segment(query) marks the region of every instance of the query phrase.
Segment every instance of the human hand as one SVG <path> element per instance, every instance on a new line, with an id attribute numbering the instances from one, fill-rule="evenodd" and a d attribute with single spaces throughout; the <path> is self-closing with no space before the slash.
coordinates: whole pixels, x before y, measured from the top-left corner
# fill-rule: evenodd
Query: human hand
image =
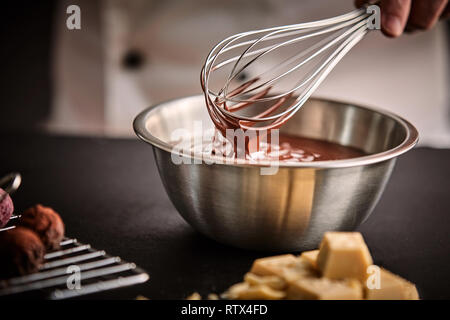
<path id="1" fill-rule="evenodd" d="M 450 15 L 450 5 L 449 0 L 380 0 L 379 4 L 381 11 L 381 28 L 383 33 L 390 37 L 397 37 L 401 35 L 403 31 L 428 30 L 432 28 L 440 18 L 448 18 Z M 368 0 L 355 0 L 355 6 L 360 7 L 369 2 Z"/>

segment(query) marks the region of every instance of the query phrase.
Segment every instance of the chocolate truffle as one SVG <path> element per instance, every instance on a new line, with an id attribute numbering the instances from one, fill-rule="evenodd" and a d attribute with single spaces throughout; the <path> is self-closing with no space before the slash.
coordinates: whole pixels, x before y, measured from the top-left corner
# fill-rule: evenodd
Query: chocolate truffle
<path id="1" fill-rule="evenodd" d="M 17 227 L 0 233 L 0 279 L 3 279 L 28 274 L 38 271 L 39 265 L 43 262 L 45 250 L 43 243 L 35 232 L 23 227 Z"/>
<path id="2" fill-rule="evenodd" d="M 30 208 L 23 212 L 21 217 L 18 222 L 18 225 L 31 229 L 38 235 L 47 250 L 54 250 L 59 248 L 60 243 L 64 236 L 64 224 L 58 213 L 55 212 L 52 208 L 43 206 L 39 204 Z"/>
<path id="3" fill-rule="evenodd" d="M 14 208 L 12 200 L 8 193 L 5 197 L 4 199 L 0 201 L 0 228 L 4 227 L 8 222 L 10 218 L 14 211 Z M 2 189 L 0 188 L 0 199 L 6 192 Z"/>

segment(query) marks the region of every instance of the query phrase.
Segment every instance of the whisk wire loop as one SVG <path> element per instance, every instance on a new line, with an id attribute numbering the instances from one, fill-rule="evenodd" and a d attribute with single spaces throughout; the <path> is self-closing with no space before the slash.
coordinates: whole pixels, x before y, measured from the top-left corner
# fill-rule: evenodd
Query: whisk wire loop
<path id="1" fill-rule="evenodd" d="M 231 128 L 241 128 L 247 130 L 269 130 L 278 127 L 287 121 L 298 111 L 337 64 L 364 36 L 368 31 L 367 22 L 370 16 L 365 9 L 359 9 L 339 16 L 317 21 L 244 32 L 226 38 L 213 47 L 207 57 L 201 73 L 201 82 L 209 114 L 216 125 L 221 131 Z M 210 86 L 212 75 L 220 71 L 225 73 L 221 86 L 213 91 Z M 239 77 L 250 68 L 257 70 L 257 75 L 239 84 Z M 287 47 L 292 50 L 290 57 L 284 58 L 282 50 Z M 275 59 L 269 63 L 264 61 L 274 54 Z M 313 43 L 307 43 L 319 37 L 324 37 Z M 264 106 L 259 108 L 252 108 L 257 105 Z M 298 49 L 303 44 L 306 48 Z M 284 82 L 290 84 L 283 86 Z M 230 68 L 229 73 L 225 68 Z"/>

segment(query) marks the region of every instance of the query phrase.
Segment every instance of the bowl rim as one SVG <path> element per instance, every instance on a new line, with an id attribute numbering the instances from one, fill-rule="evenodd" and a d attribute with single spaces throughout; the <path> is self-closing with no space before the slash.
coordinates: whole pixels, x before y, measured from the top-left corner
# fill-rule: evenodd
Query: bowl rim
<path id="1" fill-rule="evenodd" d="M 133 127 L 136 134 L 141 140 L 167 152 L 174 153 L 178 156 L 184 157 L 193 160 L 201 161 L 201 164 L 205 164 L 205 159 L 217 165 L 221 165 L 245 167 L 267 167 L 272 166 L 276 163 L 280 168 L 340 168 L 362 166 L 385 161 L 397 157 L 413 148 L 417 143 L 419 139 L 419 135 L 418 131 L 410 122 L 399 116 L 391 112 L 374 107 L 364 106 L 360 104 L 315 96 L 309 99 L 326 102 L 350 105 L 354 107 L 378 113 L 382 115 L 390 118 L 402 125 L 406 132 L 406 136 L 402 142 L 395 147 L 382 152 L 354 158 L 338 160 L 331 160 L 308 162 L 301 162 L 297 163 L 293 162 L 271 161 L 252 161 L 245 159 L 229 159 L 225 162 L 223 157 L 193 154 L 189 156 L 173 150 L 172 146 L 153 135 L 147 129 L 146 123 L 152 111 L 164 105 L 178 101 L 193 99 L 198 99 L 204 95 L 191 95 L 172 99 L 161 102 L 147 108 L 140 112 L 135 118 L 133 122 Z"/>

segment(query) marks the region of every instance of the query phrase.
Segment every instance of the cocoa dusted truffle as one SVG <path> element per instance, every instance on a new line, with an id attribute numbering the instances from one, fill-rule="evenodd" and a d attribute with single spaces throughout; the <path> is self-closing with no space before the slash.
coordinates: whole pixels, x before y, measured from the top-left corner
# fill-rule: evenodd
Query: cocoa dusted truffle
<path id="1" fill-rule="evenodd" d="M 59 248 L 60 243 L 64 236 L 64 224 L 58 213 L 55 212 L 52 208 L 43 206 L 39 204 L 28 209 L 23 212 L 21 217 L 18 222 L 18 225 L 31 229 L 39 236 L 44 245 L 47 250 L 54 250 Z"/>
<path id="2" fill-rule="evenodd" d="M 20 227 L 15 228 L 0 233 L 0 279 L 3 279 L 28 274 L 38 271 L 39 265 L 43 262 L 45 251 L 44 245 L 36 233 L 26 228 Z"/>
<path id="3" fill-rule="evenodd" d="M 4 199 L 0 201 L 0 228 L 4 227 L 7 224 L 11 217 L 14 211 L 14 208 L 12 200 L 8 193 L 5 197 Z M 0 199 L 6 192 L 2 189 L 0 188 Z"/>

